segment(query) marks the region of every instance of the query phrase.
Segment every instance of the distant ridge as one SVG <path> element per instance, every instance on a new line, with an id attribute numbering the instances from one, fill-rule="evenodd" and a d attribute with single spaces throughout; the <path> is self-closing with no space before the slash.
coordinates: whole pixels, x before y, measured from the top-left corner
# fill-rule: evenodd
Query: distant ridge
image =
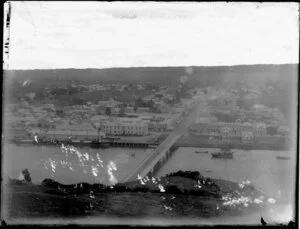
<path id="1" fill-rule="evenodd" d="M 156 83 L 163 82 L 178 83 L 179 78 L 184 75 L 189 75 L 189 79 L 195 81 L 199 79 L 204 80 L 209 80 L 212 78 L 224 78 L 233 79 L 238 78 L 270 78 L 277 79 L 281 77 L 296 77 L 298 74 L 298 64 L 282 64 L 280 65 L 263 64 L 259 65 L 246 65 L 224 66 L 196 66 L 164 67 L 134 67 L 114 68 L 96 69 L 92 68 L 82 69 L 76 69 L 72 68 L 68 69 L 47 69 L 25 70 L 4 70 L 4 77 L 9 79 L 24 80 L 33 80 L 54 81 L 58 80 L 63 81 L 67 81 L 71 80 L 76 81 L 84 81 L 92 83 L 96 81 L 107 82 L 131 82 L 129 83 L 140 82 Z M 186 67 L 193 67 L 193 72 L 190 76 L 186 71 Z"/>

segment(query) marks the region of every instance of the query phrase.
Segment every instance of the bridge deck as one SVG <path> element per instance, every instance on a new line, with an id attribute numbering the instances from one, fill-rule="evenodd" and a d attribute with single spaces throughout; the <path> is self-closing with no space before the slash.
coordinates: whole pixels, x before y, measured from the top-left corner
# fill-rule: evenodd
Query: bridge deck
<path id="1" fill-rule="evenodd" d="M 124 180 L 124 182 L 131 181 L 137 179 L 137 176 L 138 174 L 142 176 L 143 178 L 142 174 L 148 173 L 148 169 L 149 171 L 153 168 L 153 164 L 157 162 L 170 148 L 182 135 L 180 134 L 173 134 L 169 136 L 168 136 L 152 153 L 141 162 L 138 167 L 129 174 Z"/>
<path id="2" fill-rule="evenodd" d="M 153 160 L 143 171 L 141 171 L 140 175 L 141 177 L 145 177 L 154 167 L 166 154 L 169 149 L 181 138 L 182 134 L 175 136 L 174 139 L 167 145 L 169 146 L 164 147 L 161 151 Z"/>

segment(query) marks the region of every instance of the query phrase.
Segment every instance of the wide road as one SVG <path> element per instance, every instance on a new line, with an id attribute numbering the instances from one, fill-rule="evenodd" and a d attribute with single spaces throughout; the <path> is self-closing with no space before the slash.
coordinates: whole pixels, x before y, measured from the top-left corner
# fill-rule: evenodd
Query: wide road
<path id="1" fill-rule="evenodd" d="M 189 127 L 194 123 L 198 115 L 198 110 L 206 109 L 206 104 L 205 99 L 211 95 L 206 94 L 208 95 L 205 95 L 202 101 L 198 104 L 190 111 L 188 113 L 186 116 L 184 116 L 180 123 L 158 147 L 139 164 L 139 166 L 134 169 L 123 181 L 123 182 L 132 181 L 137 179 L 137 175 L 142 173 L 146 167 L 150 165 L 153 160 L 162 152 L 168 149 L 172 144 L 173 146 L 174 139 L 175 139 L 187 132 Z"/>

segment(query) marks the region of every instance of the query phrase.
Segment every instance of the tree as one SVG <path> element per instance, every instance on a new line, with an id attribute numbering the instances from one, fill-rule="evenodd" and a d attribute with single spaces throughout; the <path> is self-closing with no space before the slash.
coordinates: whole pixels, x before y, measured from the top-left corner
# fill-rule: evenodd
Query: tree
<path id="1" fill-rule="evenodd" d="M 112 115 L 111 114 L 111 108 L 110 107 L 106 107 L 105 114 L 108 116 Z"/>
<path id="2" fill-rule="evenodd" d="M 276 135 L 278 132 L 278 128 L 273 126 L 268 126 L 266 129 L 267 134 L 272 135 Z"/>
<path id="3" fill-rule="evenodd" d="M 46 132 L 50 129 L 48 128 L 51 128 L 51 124 L 46 120 L 44 118 L 40 118 L 42 119 L 38 120 L 38 124 L 37 125 L 40 130 L 41 133 L 43 131 Z"/>

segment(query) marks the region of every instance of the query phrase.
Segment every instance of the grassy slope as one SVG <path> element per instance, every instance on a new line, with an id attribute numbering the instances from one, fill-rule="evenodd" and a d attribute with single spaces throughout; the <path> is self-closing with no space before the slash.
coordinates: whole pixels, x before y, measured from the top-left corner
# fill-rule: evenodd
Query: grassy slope
<path id="1" fill-rule="evenodd" d="M 84 189 L 74 189 L 74 185 L 65 186 L 54 182 L 47 185 L 21 185 L 15 184 L 5 187 L 4 198 L 4 208 L 7 209 L 6 214 L 4 218 L 35 217 L 72 217 L 89 215 L 117 217 L 178 217 L 182 216 L 195 217 L 212 217 L 222 215 L 236 215 L 255 210 L 258 206 L 231 208 L 227 206 L 222 206 L 223 202 L 220 197 L 216 197 L 205 192 L 210 190 L 209 186 L 202 185 L 202 194 L 198 192 L 193 194 L 187 195 L 184 190 L 197 190 L 194 186 L 199 181 L 188 178 L 173 176 L 175 177 L 162 178 L 160 182 L 168 191 L 168 186 L 177 186 L 181 193 L 173 194 L 163 192 L 159 192 L 158 185 L 150 181 L 143 186 L 139 181 L 116 185 L 114 189 L 100 185 L 93 185 L 83 184 Z M 222 195 L 230 194 L 233 198 L 241 195 L 254 197 L 262 194 L 251 187 L 247 187 L 241 190 L 236 183 L 219 180 L 212 180 L 222 189 L 218 192 Z M 127 187 L 127 191 L 121 191 L 121 186 Z M 94 193 L 90 194 L 91 187 L 93 187 Z M 142 186 L 147 190 L 141 191 Z M 59 191 L 63 189 L 70 191 Z M 59 190 L 56 185 L 61 187 Z M 201 177 L 198 180 L 203 181 Z"/>

